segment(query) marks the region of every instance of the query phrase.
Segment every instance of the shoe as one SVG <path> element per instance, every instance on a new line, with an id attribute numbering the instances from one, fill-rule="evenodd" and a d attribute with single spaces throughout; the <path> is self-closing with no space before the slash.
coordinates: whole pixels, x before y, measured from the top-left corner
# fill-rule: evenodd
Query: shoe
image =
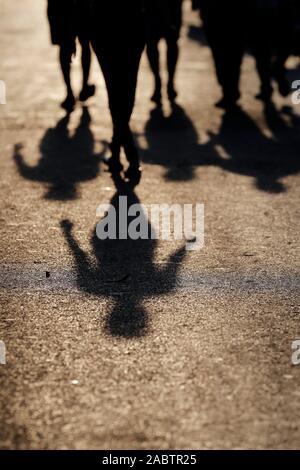
<path id="1" fill-rule="evenodd" d="M 151 98 L 151 101 L 157 105 L 160 106 L 162 101 L 162 96 L 160 88 L 156 88 Z"/>
<path id="2" fill-rule="evenodd" d="M 178 94 L 173 85 L 168 85 L 168 97 L 171 103 L 175 101 L 178 95 Z"/>
<path id="3" fill-rule="evenodd" d="M 80 91 L 79 100 L 82 102 L 86 101 L 86 100 L 95 95 L 96 89 L 95 85 L 88 85 L 84 87 L 83 88 L 81 92 Z"/>
<path id="4" fill-rule="evenodd" d="M 70 113 L 71 112 L 74 110 L 75 105 L 76 101 L 74 96 L 73 94 L 71 95 L 67 95 L 66 99 L 61 103 L 61 107 L 66 111 Z"/>
<path id="5" fill-rule="evenodd" d="M 215 105 L 215 107 L 226 110 L 226 111 L 231 110 L 237 109 L 238 107 L 238 105 L 237 100 L 231 99 L 229 99 L 224 97 L 218 101 Z"/>
<path id="6" fill-rule="evenodd" d="M 254 97 L 258 100 L 262 101 L 266 103 L 268 103 L 271 101 L 273 93 L 273 88 L 271 87 L 265 89 L 261 89 L 260 93 L 259 93 Z"/>

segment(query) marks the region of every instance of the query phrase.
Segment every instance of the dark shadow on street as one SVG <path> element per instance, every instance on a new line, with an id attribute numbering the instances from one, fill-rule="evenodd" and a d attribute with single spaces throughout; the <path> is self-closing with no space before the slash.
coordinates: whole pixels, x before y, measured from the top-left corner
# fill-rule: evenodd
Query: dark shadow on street
<path id="1" fill-rule="evenodd" d="M 133 338 L 142 336 L 147 334 L 150 321 L 146 310 L 143 304 L 146 299 L 151 297 L 155 298 L 171 292 L 176 285 L 177 274 L 186 253 L 185 248 L 180 249 L 171 255 L 163 267 L 156 266 L 154 258 L 157 241 L 153 239 L 122 239 L 117 235 L 116 239 L 99 240 L 95 229 L 91 238 L 92 256 L 81 249 L 73 234 L 73 224 L 69 221 L 62 221 L 61 225 L 65 239 L 74 258 L 77 274 L 77 285 L 80 290 L 93 296 L 110 299 L 112 303 L 112 309 L 107 315 L 105 322 L 105 328 L 108 334 L 116 337 Z M 120 196 L 126 196 L 128 207 L 140 202 L 132 186 L 124 182 L 119 177 L 115 181 L 117 190 L 110 202 L 111 208 L 116 214 L 117 228 L 120 221 L 119 215 L 120 201 Z M 140 213 L 140 223 L 150 231 L 151 227 L 146 214 Z M 129 216 L 125 227 L 128 229 L 134 218 Z"/>
<path id="2" fill-rule="evenodd" d="M 199 141 L 197 131 L 192 121 L 181 106 L 175 104 L 170 115 L 165 117 L 161 108 L 156 108 L 151 111 L 149 119 L 145 127 L 145 136 L 147 147 L 141 150 L 144 163 L 160 165 L 166 168 L 165 179 L 169 181 L 187 182 L 195 178 L 195 171 L 198 166 L 217 166 L 228 172 L 234 173 L 253 178 L 256 187 L 260 190 L 275 194 L 287 190 L 281 179 L 285 177 L 298 173 L 300 169 L 300 119 L 289 106 L 278 110 L 270 103 L 264 108 L 264 117 L 268 128 L 273 137 L 266 136 L 252 118 L 239 107 L 230 112 L 224 113 L 218 133 L 210 133 L 210 141 L 204 144 Z M 201 184 L 205 184 L 202 178 Z"/>
<path id="3" fill-rule="evenodd" d="M 14 159 L 20 174 L 24 179 L 43 183 L 47 186 L 47 191 L 44 197 L 49 200 L 67 201 L 78 198 L 78 192 L 77 187 L 79 183 L 91 180 L 97 177 L 99 173 L 99 166 L 101 159 L 101 155 L 94 155 L 94 138 L 90 128 L 91 117 L 87 107 L 84 106 L 79 124 L 72 136 L 68 128 L 70 115 L 67 115 L 57 122 L 56 127 L 47 129 L 40 143 L 40 160 L 36 166 L 31 166 L 26 163 L 22 154 L 22 145 L 19 144 L 15 146 Z"/>
<path id="4" fill-rule="evenodd" d="M 195 176 L 194 171 L 196 166 L 206 163 L 211 165 L 211 155 L 207 155 L 198 143 L 198 136 L 197 131 L 192 121 L 181 105 L 173 103 L 170 115 L 165 115 L 162 107 L 157 107 L 152 110 L 148 121 L 145 126 L 145 136 L 147 147 L 146 149 L 141 149 L 142 160 L 146 163 L 160 165 L 167 169 L 164 176 L 167 181 L 171 181 L 186 182 L 192 180 Z M 200 158 L 200 151 L 203 152 Z"/>
<path id="5" fill-rule="evenodd" d="M 224 151 L 224 155 L 219 158 L 218 166 L 229 172 L 235 173 L 253 178 L 256 186 L 260 190 L 271 193 L 276 194 L 286 191 L 287 187 L 281 180 L 285 177 L 300 172 L 300 162 L 299 158 L 300 152 L 300 122 L 296 115 L 290 116 L 289 120 L 284 119 L 283 111 L 278 111 L 273 104 L 267 104 L 264 111 L 267 126 L 272 133 L 272 139 L 265 135 L 251 117 L 239 108 L 236 112 L 224 114 L 221 126 L 218 135 L 212 136 L 211 144 L 215 149 L 218 144 Z"/>

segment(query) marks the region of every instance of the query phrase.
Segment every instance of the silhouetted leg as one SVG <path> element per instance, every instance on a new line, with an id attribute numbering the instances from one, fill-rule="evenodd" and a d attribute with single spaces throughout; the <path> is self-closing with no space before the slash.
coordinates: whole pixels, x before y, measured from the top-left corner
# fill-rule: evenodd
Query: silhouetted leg
<path id="1" fill-rule="evenodd" d="M 153 40 L 148 42 L 147 49 L 147 56 L 149 61 L 150 67 L 153 73 L 155 81 L 155 89 L 151 100 L 157 104 L 161 104 L 161 88 L 162 84 L 161 84 L 159 56 L 158 40 Z"/>
<path id="2" fill-rule="evenodd" d="M 121 147 L 123 147 L 131 168 L 137 170 L 139 167 L 139 158 L 138 153 L 129 124 L 134 105 L 138 70 L 143 47 L 138 48 L 137 46 L 122 50 L 116 50 L 113 48 L 106 49 L 94 42 L 93 46 L 102 69 L 108 93 L 109 104 L 113 125 L 112 154 L 109 164 L 111 171 L 115 172 L 121 171 L 122 167 L 120 163 L 120 153 Z"/>
<path id="3" fill-rule="evenodd" d="M 60 63 L 63 76 L 67 91 L 67 95 L 65 100 L 63 101 L 61 105 L 65 110 L 69 112 L 73 110 L 75 104 L 75 100 L 72 89 L 71 82 L 71 66 L 73 50 L 72 46 L 64 44 L 60 46 L 60 51 L 59 55 L 60 59 Z"/>
<path id="4" fill-rule="evenodd" d="M 277 82 L 280 94 L 285 97 L 289 95 L 290 91 L 290 84 L 287 78 L 286 62 L 289 56 L 291 55 L 293 39 L 293 22 L 291 12 L 288 10 L 282 12 L 282 19 L 280 14 L 278 19 L 277 17 L 275 35 L 277 44 L 276 45 L 276 56 L 275 61 L 273 65 L 273 76 Z"/>
<path id="5" fill-rule="evenodd" d="M 81 43 L 82 51 L 81 59 L 83 75 L 83 88 L 85 88 L 88 84 L 89 77 L 91 64 L 91 54 L 90 45 L 88 40 L 81 40 L 80 43 Z"/>
<path id="6" fill-rule="evenodd" d="M 271 98 L 273 90 L 271 83 L 272 75 L 272 69 L 271 52 L 268 48 L 262 47 L 255 51 L 255 54 L 257 71 L 261 82 L 261 91 L 257 98 L 268 101 Z"/>
<path id="7" fill-rule="evenodd" d="M 204 2 L 204 6 L 200 9 L 208 42 L 211 48 L 215 66 L 217 78 L 223 93 L 223 98 L 215 105 L 222 108 L 227 109 L 235 107 L 240 96 L 239 85 L 241 64 L 245 48 L 245 27 L 244 14 L 242 14 L 240 9 L 235 6 L 233 6 L 231 1 L 228 7 L 226 2 L 220 2 L 220 7 L 218 11 L 211 7 L 210 2 Z"/>
<path id="8" fill-rule="evenodd" d="M 82 67 L 83 78 L 82 85 L 82 90 L 79 97 L 80 101 L 86 101 L 87 99 L 95 94 L 95 85 L 89 85 L 89 80 L 91 64 L 91 51 L 89 39 L 85 38 L 79 37 L 79 39 L 82 49 L 81 61 Z"/>
<path id="9" fill-rule="evenodd" d="M 217 107 L 228 108 L 235 106 L 240 97 L 239 85 L 241 64 L 243 56 L 243 49 L 242 45 L 237 51 L 231 44 L 224 44 L 224 39 L 221 43 L 220 38 L 214 38 L 211 43 L 212 52 L 215 64 L 217 79 L 222 89 L 223 95 L 222 99 L 217 103 Z"/>
<path id="10" fill-rule="evenodd" d="M 227 49 L 227 60 L 219 59 L 223 61 L 222 65 L 223 73 L 223 89 L 224 99 L 225 105 L 232 106 L 236 104 L 240 97 L 239 85 L 240 77 L 240 73 L 244 50 L 241 38 L 238 38 L 237 44 L 229 43 Z"/>
<path id="11" fill-rule="evenodd" d="M 127 64 L 128 66 L 128 74 L 124 86 L 125 84 L 126 91 L 123 96 L 125 99 L 123 102 L 124 115 L 121 114 L 122 120 L 120 123 L 121 127 L 122 141 L 123 146 L 127 159 L 131 165 L 128 173 L 127 171 L 127 176 L 131 177 L 130 173 L 131 169 L 134 173 L 139 168 L 140 164 L 138 151 L 130 127 L 130 121 L 134 107 L 138 73 L 140 61 L 143 49 L 142 46 L 139 50 L 138 47 L 128 58 Z"/>
<path id="12" fill-rule="evenodd" d="M 122 140 L 123 104 L 122 105 L 123 97 L 123 92 L 120 90 L 123 89 L 123 77 L 122 70 L 118 64 L 118 58 L 116 55 L 116 51 L 104 48 L 95 42 L 93 45 L 95 52 L 102 70 L 106 85 L 108 96 L 111 115 L 113 126 L 113 134 L 111 146 L 111 156 L 108 162 L 110 170 L 114 173 L 122 171 L 123 168 L 120 161 L 120 155 L 122 146 L 123 146 Z M 126 74 L 124 78 L 126 79 Z"/>
<path id="13" fill-rule="evenodd" d="M 179 50 L 178 43 L 176 38 L 169 38 L 171 39 L 167 39 L 167 59 L 169 79 L 168 84 L 168 96 L 170 100 L 170 101 L 174 101 L 177 96 L 177 92 L 176 92 L 174 84 L 175 76 L 178 60 L 179 54 Z"/>
<path id="14" fill-rule="evenodd" d="M 273 20 L 268 12 L 258 12 L 254 25 L 254 44 L 255 46 L 254 53 L 257 71 L 261 82 L 261 91 L 257 98 L 267 102 L 271 99 L 273 91 L 272 84 L 272 29 L 271 24 Z"/>
<path id="15" fill-rule="evenodd" d="M 234 106 L 239 98 L 239 75 L 237 78 L 237 68 L 235 64 L 234 56 L 234 52 L 231 48 L 231 41 L 228 40 L 228 36 L 229 32 L 227 30 L 223 32 L 224 27 L 223 20 L 221 21 L 210 13 L 208 16 L 204 15 L 204 22 L 206 35 L 211 48 L 218 82 L 222 89 L 223 97 L 216 105 L 219 107 L 226 108 Z"/>

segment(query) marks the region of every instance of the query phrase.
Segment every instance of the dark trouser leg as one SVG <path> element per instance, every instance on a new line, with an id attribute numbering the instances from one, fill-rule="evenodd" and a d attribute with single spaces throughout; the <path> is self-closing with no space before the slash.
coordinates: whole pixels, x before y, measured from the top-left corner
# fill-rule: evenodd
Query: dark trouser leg
<path id="1" fill-rule="evenodd" d="M 211 48 L 216 70 L 217 78 L 223 92 L 223 101 L 229 105 L 234 105 L 238 100 L 240 96 L 239 85 L 241 65 L 245 49 L 246 37 L 244 15 L 239 8 L 227 6 L 225 2 L 220 2 L 220 8 L 217 13 L 206 1 L 207 5 L 201 9 L 201 14 L 204 24 L 206 36 Z"/>
<path id="2" fill-rule="evenodd" d="M 261 83 L 261 92 L 262 98 L 269 99 L 272 94 L 272 56 L 273 34 L 272 22 L 273 18 L 267 13 L 261 12 L 257 13 L 256 20 L 254 23 L 254 52 L 257 70 Z"/>
<path id="3" fill-rule="evenodd" d="M 223 62 L 223 90 L 225 99 L 233 103 L 237 102 L 240 97 L 239 85 L 241 68 L 244 51 L 242 44 L 237 43 L 228 45 L 228 60 Z"/>
<path id="4" fill-rule="evenodd" d="M 82 89 L 86 88 L 88 85 L 89 78 L 91 65 L 91 53 L 90 44 L 88 39 L 79 37 L 79 39 L 82 49 L 81 62 L 82 66 L 83 78 Z"/>
<path id="5" fill-rule="evenodd" d="M 74 51 L 72 47 L 69 45 L 64 44 L 60 46 L 60 52 L 59 54 L 60 64 L 63 76 L 67 91 L 67 95 L 69 96 L 73 96 L 73 93 L 71 83 L 71 69 L 72 55 Z"/>
<path id="6" fill-rule="evenodd" d="M 211 42 L 211 47 L 216 69 L 217 78 L 223 92 L 223 96 L 226 101 L 234 103 L 237 102 L 240 96 L 239 88 L 240 72 L 244 49 L 241 45 L 237 47 L 230 44 L 224 46 L 224 42 L 221 42 L 219 38 L 214 38 Z"/>
<path id="7" fill-rule="evenodd" d="M 159 53 L 158 44 L 159 40 L 152 40 L 147 44 L 147 48 L 146 50 L 149 63 L 151 69 L 154 76 L 155 82 L 155 90 L 152 99 L 154 101 L 160 101 L 161 97 L 161 85 L 160 68 Z"/>
<path id="8" fill-rule="evenodd" d="M 272 73 L 272 69 L 271 52 L 269 48 L 260 47 L 255 53 L 257 71 L 261 82 L 261 90 L 262 94 L 266 97 L 270 96 L 272 93 L 272 87 L 271 83 Z"/>
<path id="9" fill-rule="evenodd" d="M 178 41 L 177 38 L 167 38 L 167 61 L 169 78 L 168 87 L 169 98 L 172 99 L 176 97 L 177 93 L 176 94 L 174 83 L 176 70 L 178 61 L 179 53 Z"/>
<path id="10" fill-rule="evenodd" d="M 124 148 L 128 161 L 133 165 L 138 166 L 139 162 L 138 154 L 129 124 L 134 105 L 138 70 L 143 47 L 138 48 L 137 46 L 129 48 L 123 51 L 103 48 L 95 43 L 93 45 L 101 67 L 103 72 L 107 88 L 110 108 L 113 124 L 112 158 L 119 159 L 121 146 Z"/>

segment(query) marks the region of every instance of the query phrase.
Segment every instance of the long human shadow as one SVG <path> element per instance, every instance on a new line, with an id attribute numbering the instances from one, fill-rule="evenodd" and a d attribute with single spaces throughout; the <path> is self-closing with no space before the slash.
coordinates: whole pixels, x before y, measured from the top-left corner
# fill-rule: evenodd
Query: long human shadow
<path id="1" fill-rule="evenodd" d="M 95 228 L 90 239 L 92 254 L 90 255 L 82 250 L 73 233 L 73 224 L 66 220 L 61 222 L 62 231 L 69 248 L 74 258 L 77 274 L 77 285 L 80 290 L 95 297 L 111 299 L 112 307 L 105 320 L 105 330 L 111 335 L 116 337 L 131 338 L 145 336 L 149 329 L 149 316 L 143 302 L 149 298 L 156 298 L 172 291 L 176 285 L 177 274 L 186 252 L 185 248 L 180 249 L 170 255 L 164 266 L 160 267 L 156 265 L 154 259 L 157 240 L 151 239 L 122 239 L 118 236 L 114 239 L 108 238 L 104 240 L 98 238 Z M 126 196 L 128 207 L 140 202 L 132 186 L 116 178 L 117 189 L 110 202 L 111 208 L 116 211 L 116 226 L 119 227 L 120 197 Z M 141 213 L 141 222 L 145 228 L 146 226 L 149 234 L 152 228 L 146 214 Z M 126 225 L 127 229 L 134 219 L 129 216 Z"/>
<path id="2" fill-rule="evenodd" d="M 275 194 L 287 191 L 286 185 L 281 181 L 284 177 L 298 173 L 300 169 L 300 136 L 299 132 L 300 128 L 299 118 L 291 110 L 287 120 L 284 114 L 284 110 L 278 111 L 273 104 L 267 104 L 264 110 L 265 120 L 272 137 L 266 136 L 251 117 L 240 108 L 232 113 L 225 113 L 218 134 L 211 134 L 210 145 L 215 148 L 220 147 L 223 151 L 223 155 L 219 155 L 218 166 L 231 173 L 235 173 L 253 178 L 257 189 Z"/>
<path id="3" fill-rule="evenodd" d="M 185 111 L 183 107 L 178 104 L 174 103 L 172 107 L 170 115 L 165 115 L 162 107 L 157 107 L 152 110 L 145 126 L 144 135 L 146 142 L 146 148 L 141 148 L 141 157 L 145 163 L 159 165 L 163 166 L 166 170 L 164 177 L 167 181 L 187 182 L 195 178 L 195 168 L 199 165 L 210 165 L 214 163 L 215 155 L 211 148 L 200 145 L 197 131 L 192 121 Z"/>
<path id="4" fill-rule="evenodd" d="M 300 119 L 289 106 L 278 110 L 270 103 L 264 108 L 264 118 L 268 129 L 272 137 L 265 134 L 254 120 L 244 111 L 240 108 L 223 114 L 219 130 L 215 133 L 209 133 L 210 140 L 202 144 L 199 140 L 197 131 L 192 121 L 182 107 L 175 104 L 170 115 L 166 117 L 160 107 L 152 110 L 144 132 L 146 148 L 140 150 L 144 163 L 160 165 L 166 169 L 164 177 L 168 181 L 187 182 L 195 178 L 195 169 L 200 166 L 214 166 L 219 167 L 228 172 L 243 175 L 253 179 L 257 189 L 274 194 L 288 190 L 281 180 L 290 175 L 297 174 L 300 169 Z M 200 183 L 205 184 L 205 175 Z"/>
<path id="5" fill-rule="evenodd" d="M 24 179 L 40 182 L 45 184 L 47 189 L 44 198 L 50 200 L 58 200 L 62 201 L 76 199 L 78 196 L 78 184 L 82 182 L 92 180 L 98 176 L 101 156 L 94 153 L 94 138 L 90 128 L 91 117 L 88 108 L 83 107 L 80 122 L 72 135 L 68 128 L 70 115 L 67 115 L 57 122 L 56 127 L 47 129 L 39 145 L 40 154 L 40 158 L 36 166 L 32 166 L 27 164 L 22 153 L 22 145 L 16 145 L 14 151 L 14 159 L 20 174 Z"/>

